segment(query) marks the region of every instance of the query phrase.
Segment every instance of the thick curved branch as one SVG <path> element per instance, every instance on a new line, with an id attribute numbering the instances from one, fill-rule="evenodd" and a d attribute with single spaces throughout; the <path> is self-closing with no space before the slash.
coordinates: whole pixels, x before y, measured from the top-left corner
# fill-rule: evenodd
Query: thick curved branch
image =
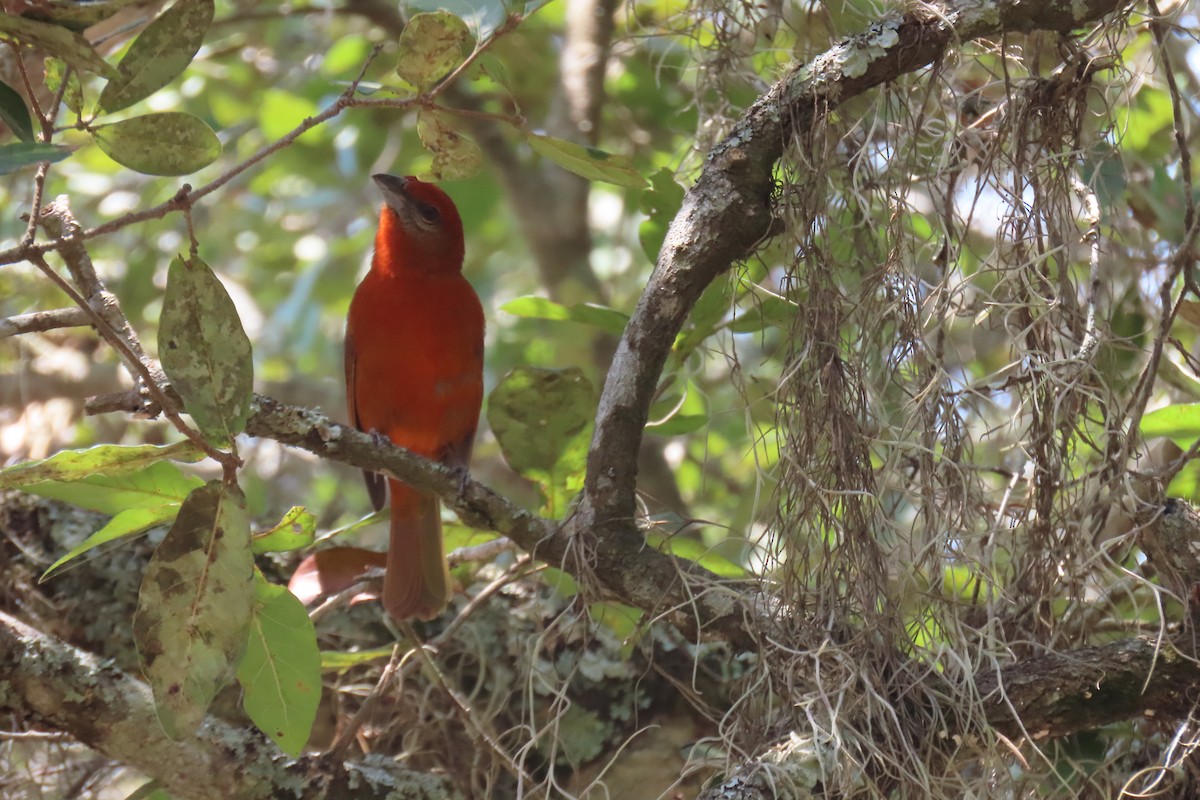
<path id="1" fill-rule="evenodd" d="M 368 800 L 387 797 L 442 798 L 451 796 L 451 787 L 444 779 L 399 768 L 389 760 L 368 766 L 313 758 L 290 759 L 265 736 L 255 730 L 243 730 L 210 717 L 197 737 L 178 742 L 167 739 L 158 722 L 151 693 L 145 684 L 90 654 L 45 635 L 4 613 L 0 615 L 0 705 L 70 735 L 100 752 L 157 779 L 173 796 L 202 800 L 268 800 L 286 795 L 295 798 L 353 797 Z"/>
<path id="2" fill-rule="evenodd" d="M 805 134 L 823 113 L 868 90 L 933 63 L 962 41 L 1010 32 L 1057 31 L 1065 33 L 1127 5 L 1119 0 L 1044 0 L 1040 2 L 961 0 L 953 3 L 922 5 L 902 17 L 874 25 L 869 33 L 844 41 L 804 66 L 795 68 L 746 111 L 727 137 L 712 149 L 695 185 L 687 192 L 681 209 L 669 229 L 655 269 L 620 342 L 602 394 L 591 448 L 582 514 L 607 531 L 634 527 L 636 471 L 630 468 L 639 447 L 655 389 L 676 336 L 703 290 L 719 275 L 750 254 L 772 228 L 772 171 L 786 143 Z"/>

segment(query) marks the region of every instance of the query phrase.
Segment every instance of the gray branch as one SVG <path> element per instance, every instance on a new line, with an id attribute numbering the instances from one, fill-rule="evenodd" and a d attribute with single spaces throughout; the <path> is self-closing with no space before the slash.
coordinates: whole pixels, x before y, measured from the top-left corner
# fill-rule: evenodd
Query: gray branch
<path id="1" fill-rule="evenodd" d="M 86 311 L 76 307 L 65 308 L 18 315 L 0 320 L 0 339 L 32 332 L 40 332 L 69 327 L 90 326 L 91 320 Z"/>
<path id="2" fill-rule="evenodd" d="M 357 764 L 313 757 L 290 759 L 258 731 L 240 729 L 210 717 L 195 738 L 177 742 L 167 739 L 158 723 L 150 690 L 142 682 L 90 654 L 42 633 L 0 612 L 0 706 L 67 733 L 101 753 L 158 779 L 173 796 L 198 800 L 269 800 L 286 796 L 300 800 L 352 797 L 367 800 L 402 796 L 415 799 L 452 797 L 451 785 L 444 779 L 399 768 L 390 758 Z"/>

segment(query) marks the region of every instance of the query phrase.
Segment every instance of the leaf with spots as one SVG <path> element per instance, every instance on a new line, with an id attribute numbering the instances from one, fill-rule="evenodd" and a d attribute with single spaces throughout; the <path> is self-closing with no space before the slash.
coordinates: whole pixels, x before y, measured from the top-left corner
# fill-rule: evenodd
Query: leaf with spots
<path id="1" fill-rule="evenodd" d="M 184 112 L 165 112 L 144 115 L 109 124 L 93 126 L 90 130 L 93 140 L 102 151 L 117 163 L 142 174 L 162 176 L 176 176 L 190 174 L 212 163 L 221 154 L 221 144 L 215 133 L 199 118 Z"/>
<path id="2" fill-rule="evenodd" d="M 214 0 L 178 0 L 175 4 L 165 11 L 139 34 L 117 68 L 119 75 L 105 86 L 97 104 L 97 113 L 109 113 L 123 109 L 149 96 L 168 84 L 181 74 L 195 56 L 214 17 Z"/>
<path id="3" fill-rule="evenodd" d="M 236 676 L 244 689 L 243 707 L 254 723 L 288 755 L 297 756 L 307 741 L 314 721 L 321 694 L 321 660 L 314 627 L 301 602 L 284 587 L 269 583 L 257 570 L 254 583 L 255 600 L 248 645 Z"/>
<path id="4" fill-rule="evenodd" d="M 523 367 L 512 370 L 489 395 L 487 406 L 488 420 L 507 462 L 515 470 L 538 483 L 546 499 L 545 512 L 553 516 L 562 514 L 568 501 L 581 489 L 597 399 L 595 389 L 579 368 L 557 370 Z"/>
<path id="5" fill-rule="evenodd" d="M 466 50 L 471 44 L 472 37 L 469 29 L 463 21 L 448 11 L 435 11 L 414 15 L 405 27 L 399 39 L 400 54 L 396 71 L 401 78 L 423 91 L 434 84 L 464 60 Z"/>
<path id="6" fill-rule="evenodd" d="M 483 163 L 481 150 L 477 144 L 456 130 L 445 115 L 430 109 L 420 109 L 417 118 L 417 131 L 423 145 L 433 158 L 432 167 L 423 177 L 433 181 L 454 180 L 470 177 L 478 173 Z"/>
<path id="7" fill-rule="evenodd" d="M 228 682 L 245 651 L 255 597 L 249 523 L 244 496 L 239 488 L 215 480 L 192 492 L 179 511 L 177 519 L 151 559 L 142 582 L 134 624 L 134 636 L 143 672 L 152 689 L 160 723 L 169 737 L 178 740 L 192 734 L 205 718 L 206 710 L 219 689 Z"/>
<path id="8" fill-rule="evenodd" d="M 163 369 L 184 401 L 185 408 L 205 436 L 215 442 L 228 443 L 243 430 L 250 412 L 253 378 L 252 349 L 231 299 L 216 275 L 201 259 L 176 257 L 171 263 L 160 321 L 158 347 Z"/>

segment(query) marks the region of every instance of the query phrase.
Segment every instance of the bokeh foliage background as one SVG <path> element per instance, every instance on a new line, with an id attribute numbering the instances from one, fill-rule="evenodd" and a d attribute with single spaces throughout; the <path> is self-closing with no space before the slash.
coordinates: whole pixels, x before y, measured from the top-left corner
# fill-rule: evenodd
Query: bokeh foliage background
<path id="1" fill-rule="evenodd" d="M 679 341 L 656 403 L 642 465 L 647 521 L 713 568 L 763 572 L 798 606 L 853 627 L 876 615 L 921 669 L 952 671 L 946 652 L 999 660 L 1037 648 L 1094 643 L 1156 627 L 1177 598 L 1162 602 L 1129 527 L 1111 531 L 1109 508 L 1144 513 L 1145 492 L 1128 491 L 1127 468 L 1155 473 L 1137 426 L 1147 418 L 1186 449 L 1196 434 L 1188 408 L 1166 423 L 1142 412 L 1197 399 L 1194 306 L 1174 303 L 1191 274 L 1175 258 L 1195 219 L 1184 163 L 1194 128 L 1196 10 L 1188 3 L 1161 3 L 1071 39 L 1043 33 L 967 45 L 939 65 L 839 107 L 811 138 L 793 143 L 776 176 L 781 233 L 705 293 Z M 615 341 L 614 317 L 582 302 L 629 314 L 648 277 L 665 229 L 710 147 L 791 62 L 805 62 L 881 16 L 888 3 L 706 1 L 618 3 L 596 125 L 574 136 L 631 160 L 650 188 L 590 186 L 582 251 L 559 273 L 537 259 L 547 246 L 514 199 L 523 173 L 554 174 L 521 133 L 559 124 L 564 65 L 558 61 L 572 2 L 540 5 L 489 49 L 439 101 L 475 115 L 457 118 L 468 136 L 490 138 L 482 172 L 447 184 L 468 231 L 466 272 L 485 301 L 489 389 L 516 367 L 579 368 L 598 389 Z M 258 392 L 344 416 L 340 356 L 344 314 L 371 247 L 376 197 L 370 173 L 420 174 L 431 166 L 410 111 L 352 108 L 300 137 L 196 206 L 192 218 L 203 256 L 227 285 L 253 344 Z M 183 77 L 145 101 L 142 110 L 192 112 L 220 134 L 222 158 L 185 180 L 202 186 L 330 104 L 359 73 L 374 44 L 387 45 L 365 74 L 367 84 L 396 87 L 394 41 L 404 16 L 429 7 L 352 2 L 297 7 L 222 2 L 202 49 Z M 0 341 L 0 449 L 6 462 L 45 456 L 65 446 L 173 441 L 163 423 L 81 414 L 81 399 L 127 385 L 111 353 L 83 328 Z M 1010 794 L 1111 794 L 1163 732 L 1126 723 L 1051 745 L 1019 770 L 1005 753 L 978 762 Z M 246 438 L 242 479 L 254 518 L 268 524 L 299 503 L 316 514 L 321 531 L 353 523 L 370 506 L 356 473 Z M 90 253 L 143 340 L 153 343 L 168 261 L 188 245 L 183 219 L 174 213 L 95 239 Z M 112 162 L 80 132 L 61 133 L 80 148 L 49 171 L 47 198 L 65 192 L 86 228 L 171 198 L 184 179 L 143 177 Z M 523 503 L 560 517 L 568 492 L 537 488 L 508 469 L 486 424 L 475 447 L 474 476 Z M 65 300 L 27 264 L 0 268 L 0 318 L 63 305 Z M 750 753 L 790 725 L 789 705 L 722 720 L 720 733 Z M 0 181 L 0 241 L 17 242 L 32 193 L 28 169 Z M 438 3 L 462 16 L 481 41 L 506 18 L 499 3 Z M 1166 474 L 1173 496 L 1195 497 L 1195 471 Z M 576 489 L 583 467 L 581 451 L 559 482 Z M 941 776 L 945 797 L 976 776 Z M 862 508 L 842 498 L 854 490 L 871 496 Z M 541 295 L 574 311 L 521 298 Z M 886 682 L 886 659 L 869 681 Z"/>

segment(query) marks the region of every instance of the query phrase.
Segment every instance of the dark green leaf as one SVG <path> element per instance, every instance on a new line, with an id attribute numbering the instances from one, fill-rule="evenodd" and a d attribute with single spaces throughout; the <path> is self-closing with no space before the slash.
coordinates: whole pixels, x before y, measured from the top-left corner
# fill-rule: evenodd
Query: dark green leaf
<path id="1" fill-rule="evenodd" d="M 49 53 L 60 57 L 77 69 L 112 78 L 116 76 L 116 70 L 99 56 L 88 42 L 79 34 L 56 24 L 0 13 L 0 34 L 9 34 L 9 38 L 25 44 L 35 45 Z"/>
<path id="2" fill-rule="evenodd" d="M 244 497 L 239 489 L 214 480 L 193 492 L 184 503 L 175 522 L 146 568 L 134 621 L 134 636 L 144 674 L 152 689 L 160 723 L 169 737 L 177 740 L 189 736 L 199 726 L 214 695 L 230 679 L 246 648 L 255 596 L 249 526 Z"/>
<path id="3" fill-rule="evenodd" d="M 0 174 L 7 174 L 24 167 L 33 165 L 44 161 L 55 162 L 62 160 L 71 154 L 72 148 L 56 145 L 37 143 L 14 143 L 0 146 Z"/>
<path id="4" fill-rule="evenodd" d="M 533 150 L 571 172 L 587 179 L 606 182 L 629 188 L 645 188 L 648 182 L 634 167 L 632 161 L 626 157 L 615 155 L 593 147 L 587 147 L 565 140 L 549 136 L 529 133 L 527 139 Z"/>
<path id="5" fill-rule="evenodd" d="M 196 54 L 212 21 L 214 13 L 214 0 L 177 0 L 177 2 L 150 24 L 135 40 L 117 68 L 119 76 L 110 81 L 103 89 L 97 104 L 97 113 L 109 113 L 123 109 L 161 89 L 181 74 Z"/>
<path id="6" fill-rule="evenodd" d="M 94 140 L 104 153 L 120 164 L 143 174 L 167 176 L 185 175 L 209 165 L 220 155 L 221 145 L 214 132 L 199 118 L 183 112 L 166 112 L 146 115 L 95 127 L 91 131 Z"/>
<path id="7" fill-rule="evenodd" d="M 17 138 L 25 142 L 32 142 L 34 138 L 31 116 L 23 98 L 18 92 L 3 82 L 0 82 L 0 121 L 7 125 Z"/>
<path id="8" fill-rule="evenodd" d="M 253 378 L 252 350 L 233 303 L 224 287 L 208 265 L 198 258 L 186 260 L 177 256 L 171 263 L 159 326 L 158 347 L 163 369 L 184 401 L 185 407 L 203 433 L 212 440 L 227 443 L 243 430 L 250 412 Z"/>
<path id="9" fill-rule="evenodd" d="M 321 697 L 321 658 L 313 625 L 303 605 L 285 587 L 271 584 L 256 570 L 254 584 L 255 601 L 248 645 L 236 675 L 244 691 L 243 706 L 252 721 L 288 755 L 297 756 L 308 739 Z"/>
<path id="10" fill-rule="evenodd" d="M 472 40 L 471 32 L 463 21 L 446 10 L 415 14 L 405 27 L 399 40 L 400 53 L 396 71 L 401 78 L 423 91 L 435 83 L 463 61 Z"/>

